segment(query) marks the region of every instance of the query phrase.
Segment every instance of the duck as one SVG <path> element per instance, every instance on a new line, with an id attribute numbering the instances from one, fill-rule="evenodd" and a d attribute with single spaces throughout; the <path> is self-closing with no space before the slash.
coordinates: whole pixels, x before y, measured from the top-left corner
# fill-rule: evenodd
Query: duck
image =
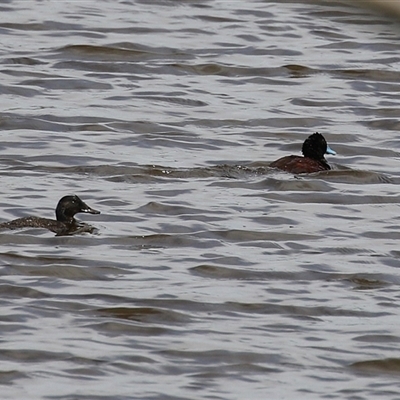
<path id="1" fill-rule="evenodd" d="M 331 168 L 324 157 L 325 154 L 335 155 L 337 153 L 329 147 L 323 135 L 317 132 L 308 137 L 304 142 L 302 148 L 303 156 L 290 155 L 281 158 L 271 163 L 269 166 L 275 168 L 291 173 L 296 174 L 311 173 L 330 170 Z"/>
<path id="2" fill-rule="evenodd" d="M 0 224 L 0 229 L 9 229 L 13 230 L 23 228 L 42 228 L 47 229 L 53 232 L 58 236 L 70 235 L 84 232 L 93 233 L 95 228 L 86 224 L 77 222 L 73 216 L 78 213 L 100 214 L 100 211 L 91 208 L 76 195 L 68 195 L 61 198 L 58 203 L 55 211 L 57 220 L 33 216 L 24 217 Z"/>

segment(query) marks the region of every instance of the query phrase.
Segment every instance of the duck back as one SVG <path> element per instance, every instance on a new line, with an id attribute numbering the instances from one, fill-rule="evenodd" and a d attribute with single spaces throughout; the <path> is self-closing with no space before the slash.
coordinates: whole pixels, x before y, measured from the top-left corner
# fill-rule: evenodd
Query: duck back
<path id="1" fill-rule="evenodd" d="M 323 171 L 332 169 L 327 163 L 322 160 L 318 160 L 308 157 L 304 157 L 300 156 L 290 155 L 281 158 L 271 163 L 269 167 L 277 168 L 281 170 L 295 174 L 310 173 Z"/>
<path id="2" fill-rule="evenodd" d="M 13 230 L 23 228 L 44 228 L 49 230 L 59 235 L 64 234 L 68 231 L 68 227 L 62 222 L 46 218 L 37 217 L 33 216 L 27 216 L 29 217 L 24 217 L 16 219 L 12 221 L 3 223 L 0 224 L 0 229 L 8 229 Z"/>

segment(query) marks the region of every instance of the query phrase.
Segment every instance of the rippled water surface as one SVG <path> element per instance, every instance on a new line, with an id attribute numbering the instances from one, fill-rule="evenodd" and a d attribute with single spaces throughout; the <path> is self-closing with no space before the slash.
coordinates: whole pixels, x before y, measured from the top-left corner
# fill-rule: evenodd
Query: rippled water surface
<path id="1" fill-rule="evenodd" d="M 0 232 L 1 312 L 0 379 L 2 399 L 158 399 L 398 399 L 400 391 L 400 289 L 400 135 L 400 22 L 366 9 L 322 1 L 125 1 L 97 0 L 60 2 L 19 0 L 1 2 L 0 113 L 1 222 L 29 215 L 52 218 L 58 199 L 75 192 L 101 215 L 78 214 L 80 219 L 96 227 L 97 233 L 58 237 L 40 228 Z M 332 171 L 296 176 L 268 168 L 270 162 L 286 154 L 299 154 L 303 140 L 316 130 L 322 133 L 338 154 L 328 158 Z"/>

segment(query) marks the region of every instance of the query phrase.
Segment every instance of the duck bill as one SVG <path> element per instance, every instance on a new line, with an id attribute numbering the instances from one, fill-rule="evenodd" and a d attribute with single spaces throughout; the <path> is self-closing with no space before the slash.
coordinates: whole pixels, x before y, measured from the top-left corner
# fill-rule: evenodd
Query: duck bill
<path id="1" fill-rule="evenodd" d="M 84 205 L 81 210 L 81 212 L 93 214 L 100 214 L 100 211 L 94 209 L 90 207 L 86 204 L 84 202 Z"/>
<path id="2" fill-rule="evenodd" d="M 327 147 L 326 154 L 334 155 L 338 154 L 328 146 Z"/>

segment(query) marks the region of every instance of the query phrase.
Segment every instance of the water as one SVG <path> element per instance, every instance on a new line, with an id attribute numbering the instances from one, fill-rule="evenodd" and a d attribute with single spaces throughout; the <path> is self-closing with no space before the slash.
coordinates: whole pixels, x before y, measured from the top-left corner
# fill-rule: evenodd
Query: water
<path id="1" fill-rule="evenodd" d="M 55 2 L 22 0 L 2 3 L 1 87 L 1 222 L 29 215 L 51 218 L 59 198 L 73 192 L 102 214 L 78 216 L 98 229 L 96 234 L 56 238 L 51 232 L 33 229 L 0 232 L 2 320 L 0 355 L 0 378 L 2 399 L 323 399 L 399 399 L 399 290 L 400 279 L 399 112 L 400 29 L 397 20 L 340 2 L 128 1 L 79 1 Z M 310 176 L 294 176 L 267 168 L 270 162 L 286 154 L 298 154 L 305 137 L 319 130 L 338 154 L 328 159 L 334 170 Z"/>

